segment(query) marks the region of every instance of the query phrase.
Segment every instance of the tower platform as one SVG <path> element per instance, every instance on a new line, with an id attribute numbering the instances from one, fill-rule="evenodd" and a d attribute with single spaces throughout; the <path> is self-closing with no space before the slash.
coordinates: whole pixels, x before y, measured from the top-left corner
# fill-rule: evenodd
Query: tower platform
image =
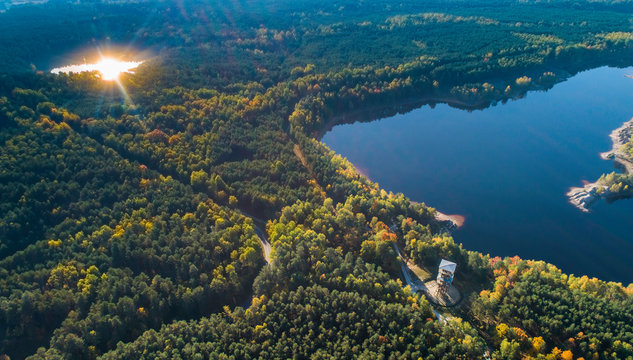
<path id="1" fill-rule="evenodd" d="M 438 305 L 447 307 L 451 307 L 457 305 L 461 301 L 462 297 L 460 292 L 455 286 L 451 284 L 448 289 L 447 293 L 439 296 L 437 294 L 437 289 L 438 285 L 436 280 L 425 282 L 426 289 L 424 292 L 428 300 L 432 303 Z"/>

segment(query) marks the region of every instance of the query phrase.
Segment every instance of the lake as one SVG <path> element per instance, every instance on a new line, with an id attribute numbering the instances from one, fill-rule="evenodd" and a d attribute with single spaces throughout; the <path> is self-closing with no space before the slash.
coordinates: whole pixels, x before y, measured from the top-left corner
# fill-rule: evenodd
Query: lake
<path id="1" fill-rule="evenodd" d="M 633 73 L 633 68 L 621 69 L 603 67 L 580 73 L 545 92 L 531 92 L 524 98 L 477 111 L 464 111 L 441 104 L 434 107 L 425 106 L 408 113 L 371 122 L 337 125 L 323 137 L 322 141 L 350 161 L 361 171 L 386 190 L 403 193 L 414 201 L 424 202 L 446 214 L 462 214 L 466 219 L 464 226 L 453 233 L 455 240 L 464 244 L 465 248 L 499 256 L 518 255 L 522 258 L 544 260 L 561 268 L 565 272 L 627 283 L 633 282 L 633 199 L 607 203 L 603 200 L 593 205 L 589 213 L 583 213 L 569 203 L 565 193 L 573 186 L 582 186 L 583 181 L 595 181 L 601 174 L 615 170 L 613 162 L 601 160 L 598 153 L 612 149 L 609 133 L 633 116 L 633 79 L 624 76 Z"/>

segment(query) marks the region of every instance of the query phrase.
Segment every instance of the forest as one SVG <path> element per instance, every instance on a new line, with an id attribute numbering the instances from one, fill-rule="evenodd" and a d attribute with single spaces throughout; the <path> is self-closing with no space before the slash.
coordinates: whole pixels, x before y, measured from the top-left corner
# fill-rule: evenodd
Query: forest
<path id="1" fill-rule="evenodd" d="M 633 359 L 633 286 L 563 273 L 552 264 L 515 257 L 504 258 L 469 250 L 450 236 L 430 205 L 414 203 L 402 194 L 389 193 L 356 171 L 353 165 L 318 141 L 325 128 L 339 123 L 371 120 L 420 105 L 444 102 L 466 109 L 481 108 L 548 88 L 580 71 L 603 65 L 626 66 L 633 55 L 633 5 L 628 1 L 374 1 L 252 0 L 221 2 L 132 1 L 71 3 L 61 0 L 40 4 L 10 6 L 0 16 L 0 191 L 0 359 L 250 359 L 255 358 L 476 359 Z M 456 309 L 436 309 L 425 297 L 405 286 L 394 244 L 421 268 L 433 274 L 442 257 L 459 264 L 455 282 L 464 289 L 464 300 Z M 69 57 L 94 56 L 95 49 L 148 56 L 134 74 L 121 74 L 118 84 L 102 81 L 96 73 L 50 75 L 48 71 Z M 271 263 L 267 263 L 261 243 L 272 243 Z"/>

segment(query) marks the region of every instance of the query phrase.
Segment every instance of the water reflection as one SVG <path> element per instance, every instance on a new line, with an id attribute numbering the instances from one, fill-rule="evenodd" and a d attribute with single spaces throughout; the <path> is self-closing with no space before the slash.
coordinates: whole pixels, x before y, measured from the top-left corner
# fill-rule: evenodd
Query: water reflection
<path id="1" fill-rule="evenodd" d="M 526 98 L 478 111 L 467 112 L 441 104 L 432 109 L 427 106 L 408 113 L 372 122 L 337 126 L 323 137 L 323 141 L 332 149 L 346 157 L 358 167 L 366 170 L 370 178 L 387 190 L 402 192 L 413 200 L 427 203 L 443 212 L 466 215 L 465 226 L 455 233 L 455 238 L 467 248 L 501 256 L 517 254 L 524 258 L 542 259 L 557 265 L 567 272 L 629 283 L 633 280 L 633 200 L 624 200 L 609 204 L 603 201 L 593 207 L 590 213 L 584 214 L 571 205 L 565 195 L 570 186 L 576 186 L 584 181 L 595 181 L 602 173 L 614 171 L 612 162 L 602 160 L 598 154 L 611 148 L 610 132 L 633 116 L 633 81 L 625 77 L 632 69 L 599 68 L 579 74 L 547 92 L 530 93 Z"/>

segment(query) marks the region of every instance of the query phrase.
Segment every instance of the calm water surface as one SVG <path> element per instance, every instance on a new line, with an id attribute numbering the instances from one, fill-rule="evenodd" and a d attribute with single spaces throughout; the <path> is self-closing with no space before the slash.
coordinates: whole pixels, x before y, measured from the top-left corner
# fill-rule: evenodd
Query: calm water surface
<path id="1" fill-rule="evenodd" d="M 571 186 L 581 186 L 583 180 L 594 181 L 603 173 L 614 171 L 614 163 L 600 159 L 599 153 L 611 149 L 609 133 L 633 116 L 633 79 L 624 76 L 633 73 L 633 69 L 598 68 L 579 74 L 548 91 L 529 93 L 527 97 L 483 110 L 470 112 L 452 108 L 443 104 L 432 109 L 426 106 L 406 114 L 371 122 L 337 126 L 322 139 L 331 149 L 344 156 L 385 189 L 396 192 L 402 192 L 413 200 L 426 203 L 445 213 L 465 215 L 466 224 L 453 235 L 468 248 L 499 256 L 514 255 L 551 262 L 566 272 L 628 283 L 633 282 L 633 200 L 623 200 L 608 204 L 602 201 L 593 206 L 590 213 L 583 213 L 568 203 L 565 194 Z"/>

